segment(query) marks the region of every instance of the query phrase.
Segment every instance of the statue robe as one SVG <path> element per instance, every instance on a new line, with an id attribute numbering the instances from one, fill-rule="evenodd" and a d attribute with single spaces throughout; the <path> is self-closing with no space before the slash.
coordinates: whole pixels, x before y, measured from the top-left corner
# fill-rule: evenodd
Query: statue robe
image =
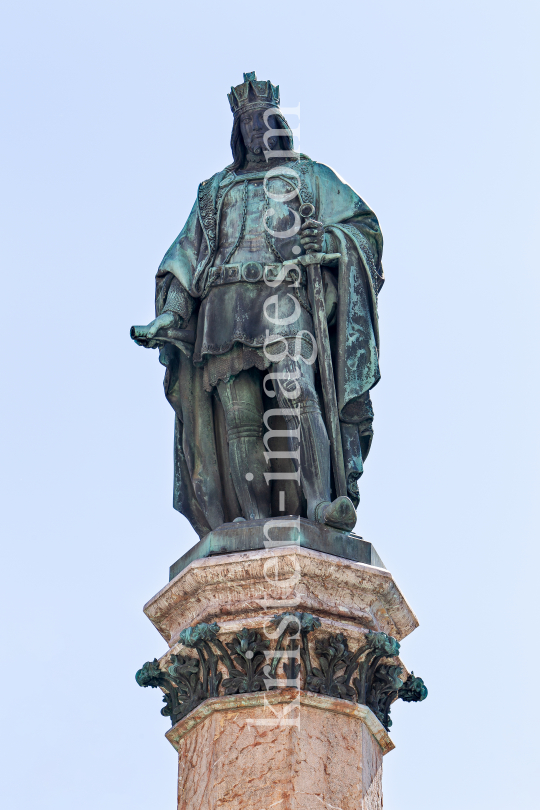
<path id="1" fill-rule="evenodd" d="M 357 482 L 371 443 L 373 415 L 368 392 L 379 381 L 377 296 L 383 282 L 382 264 L 382 236 L 376 216 L 353 190 L 329 167 L 299 155 L 298 160 L 286 164 L 287 172 L 294 176 L 300 203 L 312 203 L 315 207 L 314 217 L 323 223 L 332 251 L 342 254 L 337 270 L 338 297 L 337 314 L 330 329 L 330 336 L 348 493 L 356 507 L 359 499 Z M 223 411 L 217 397 L 204 389 L 202 366 L 193 362 L 193 346 L 172 340 L 161 349 L 160 360 L 167 368 L 164 383 L 166 397 L 176 413 L 173 506 L 185 515 L 200 536 L 241 514 L 229 471 L 227 443 Z M 164 310 L 172 283 L 182 294 L 176 310 L 183 318 L 183 326 L 197 332 L 200 302 L 208 292 L 209 274 L 218 254 L 223 195 L 232 171 L 225 169 L 200 185 L 196 202 L 182 231 L 165 255 L 156 275 L 156 316 Z M 294 260 L 293 241 L 289 245 L 280 243 L 280 252 L 284 259 Z"/>

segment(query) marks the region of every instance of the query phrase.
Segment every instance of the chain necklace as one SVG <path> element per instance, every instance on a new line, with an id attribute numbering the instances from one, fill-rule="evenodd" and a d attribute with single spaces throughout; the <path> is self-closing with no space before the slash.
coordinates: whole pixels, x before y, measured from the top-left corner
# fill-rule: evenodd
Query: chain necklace
<path id="1" fill-rule="evenodd" d="M 224 264 L 228 264 L 231 258 L 239 246 L 243 236 L 246 224 L 247 214 L 248 186 L 248 180 L 245 180 L 243 184 L 243 203 L 242 220 L 238 237 L 233 247 L 229 252 L 225 260 Z"/>
<path id="2" fill-rule="evenodd" d="M 263 219 L 263 223 L 264 235 L 266 243 L 269 248 L 272 252 L 278 259 L 281 264 L 284 261 L 283 258 L 275 246 L 274 241 L 266 226 L 266 222 L 268 215 L 270 204 L 270 200 L 265 190 L 265 207 Z"/>

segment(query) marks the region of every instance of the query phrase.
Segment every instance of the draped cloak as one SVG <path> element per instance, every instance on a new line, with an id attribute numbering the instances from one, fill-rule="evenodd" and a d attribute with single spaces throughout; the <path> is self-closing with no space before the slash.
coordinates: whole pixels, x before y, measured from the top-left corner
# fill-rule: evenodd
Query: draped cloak
<path id="1" fill-rule="evenodd" d="M 361 475 L 372 437 L 372 414 L 368 392 L 380 380 L 377 297 L 384 280 L 382 269 L 382 236 L 376 216 L 356 193 L 329 167 L 300 154 L 297 160 L 286 164 L 288 170 L 296 173 L 300 202 L 311 202 L 315 207 L 315 218 L 322 222 L 333 250 L 341 254 L 337 270 L 338 303 L 337 315 L 329 329 L 348 493 L 356 507 L 359 501 L 357 480 Z M 173 506 L 184 514 L 201 537 L 220 525 L 242 515 L 230 474 L 224 414 L 218 398 L 204 388 L 202 365 L 193 363 L 193 346 L 169 339 L 160 350 L 160 360 L 167 368 L 164 382 L 165 394 L 175 412 L 174 481 Z M 196 202 L 182 231 L 166 253 L 156 275 L 156 316 L 164 310 L 171 285 L 176 278 L 185 294 L 184 327 L 196 331 L 200 300 L 208 293 L 209 273 L 218 248 L 223 181 L 232 174 L 230 169 L 225 169 L 200 185 Z"/>

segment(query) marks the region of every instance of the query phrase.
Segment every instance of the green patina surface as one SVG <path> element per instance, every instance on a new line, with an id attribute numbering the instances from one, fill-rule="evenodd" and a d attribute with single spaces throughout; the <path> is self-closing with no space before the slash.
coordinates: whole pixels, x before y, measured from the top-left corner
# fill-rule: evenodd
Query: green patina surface
<path id="1" fill-rule="evenodd" d="M 291 518 L 284 518 L 281 526 L 276 522 L 272 529 L 268 531 L 269 522 L 264 520 L 226 524 L 218 529 L 210 533 L 170 566 L 169 579 L 173 579 L 195 560 L 215 555 L 265 549 L 269 547 L 268 539 L 273 540 L 273 547 L 290 545 L 302 547 L 330 554 L 354 561 L 383 568 L 384 564 L 371 543 L 352 533 L 348 533 L 302 519 L 293 524 Z"/>
<path id="2" fill-rule="evenodd" d="M 176 415 L 174 447 L 174 507 L 184 514 L 201 538 L 238 517 L 250 520 L 293 514 L 349 532 L 354 527 L 359 497 L 358 484 L 373 437 L 370 391 L 380 379 L 377 298 L 383 283 L 382 258 L 383 240 L 377 217 L 359 195 L 330 167 L 294 150 L 292 132 L 279 107 L 279 89 L 249 73 L 228 95 L 234 117 L 231 141 L 234 162 L 200 184 L 192 211 L 180 233 L 167 252 L 156 274 L 155 319 L 145 327 L 132 326 L 131 337 L 141 346 L 160 349 L 160 360 L 166 368 L 165 394 Z"/>

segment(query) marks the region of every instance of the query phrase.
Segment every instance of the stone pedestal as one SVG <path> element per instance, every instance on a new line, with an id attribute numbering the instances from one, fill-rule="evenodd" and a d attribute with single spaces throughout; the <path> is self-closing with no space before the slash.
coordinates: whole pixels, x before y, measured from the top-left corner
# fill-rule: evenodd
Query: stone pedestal
<path id="1" fill-rule="evenodd" d="M 294 713 L 300 722 L 287 724 L 280 722 L 282 710 L 299 699 L 295 689 L 282 689 L 275 695 L 232 696 L 210 699 L 167 733 L 167 737 L 179 752 L 178 795 L 178 810 L 226 808 L 230 810 L 262 810 L 274 806 L 289 810 L 311 810 L 315 807 L 336 807 L 342 810 L 373 810 L 382 806 L 382 756 L 394 747 L 389 737 L 368 708 L 350 705 L 347 701 L 301 692 L 299 706 Z"/>
<path id="2" fill-rule="evenodd" d="M 144 608 L 146 614 L 170 647 L 161 659 L 147 664 L 136 674 L 139 685 L 163 688 L 166 714 L 174 723 L 167 736 L 179 754 L 178 808 L 182 810 L 269 810 L 304 810 L 329 807 L 345 810 L 377 810 L 382 807 L 382 757 L 394 747 L 388 734 L 390 704 L 397 698 L 420 701 L 427 693 L 421 680 L 409 674 L 399 658 L 399 641 L 416 628 L 418 622 L 387 569 L 284 542 L 275 547 L 212 556 L 191 561 Z"/>

